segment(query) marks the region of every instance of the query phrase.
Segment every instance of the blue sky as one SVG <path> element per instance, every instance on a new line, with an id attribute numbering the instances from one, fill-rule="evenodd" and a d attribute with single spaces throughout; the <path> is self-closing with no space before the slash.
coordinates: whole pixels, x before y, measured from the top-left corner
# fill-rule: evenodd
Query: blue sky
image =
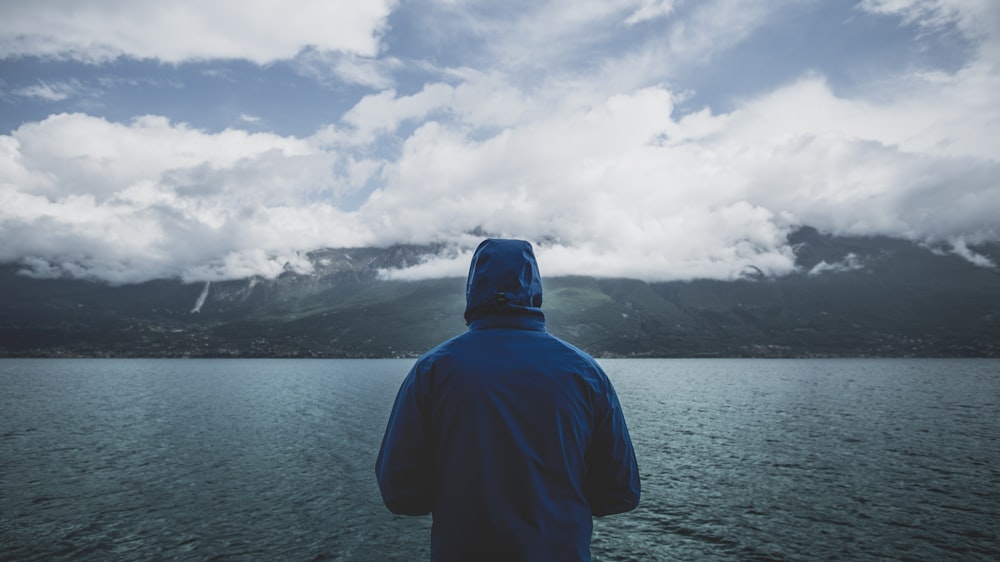
<path id="1" fill-rule="evenodd" d="M 656 280 L 735 277 L 750 264 L 776 276 L 794 271 L 794 252 L 784 237 L 806 223 L 833 234 L 898 236 L 948 249 L 989 268 L 974 246 L 1000 238 L 1000 69 L 1000 3 L 989 0 L 640 0 L 510 1 L 432 0 L 348 2 L 246 3 L 218 0 L 174 3 L 42 0 L 0 3 L 0 259 L 23 264 L 26 273 L 42 277 L 68 275 L 126 283 L 167 276 L 200 281 L 311 270 L 304 253 L 317 248 L 441 242 L 446 249 L 438 258 L 386 276 L 405 278 L 463 274 L 481 232 L 535 241 L 544 274 L 595 273 Z"/>

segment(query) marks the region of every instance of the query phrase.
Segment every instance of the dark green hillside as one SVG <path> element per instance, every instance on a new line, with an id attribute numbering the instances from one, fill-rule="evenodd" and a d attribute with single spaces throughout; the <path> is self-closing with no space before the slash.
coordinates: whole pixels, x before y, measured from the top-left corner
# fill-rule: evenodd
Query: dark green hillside
<path id="1" fill-rule="evenodd" d="M 799 273 L 769 279 L 750 269 L 741 280 L 648 283 L 636 280 L 569 277 L 544 279 L 544 306 L 550 331 L 598 356 L 1000 356 L 1000 271 L 976 266 L 960 257 L 901 240 L 885 238 L 836 238 L 805 228 L 789 237 L 796 250 Z M 196 305 L 206 285 L 163 280 L 128 286 L 113 286 L 81 280 L 38 280 L 19 275 L 17 265 L 0 265 L 0 356 L 303 356 L 340 357 L 412 356 L 463 330 L 464 279 L 445 279 L 409 282 L 380 280 L 378 270 L 416 263 L 435 248 L 401 246 L 387 249 L 323 250 L 310 255 L 316 270 L 311 276 L 286 273 L 273 280 L 257 279 L 211 283 L 200 309 Z M 991 244 L 975 249 L 1000 264 L 1000 247 Z"/>

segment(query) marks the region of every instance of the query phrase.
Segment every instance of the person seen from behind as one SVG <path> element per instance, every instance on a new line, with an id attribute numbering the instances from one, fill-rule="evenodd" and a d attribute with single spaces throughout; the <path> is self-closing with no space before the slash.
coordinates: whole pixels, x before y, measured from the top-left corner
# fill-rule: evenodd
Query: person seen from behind
<path id="1" fill-rule="evenodd" d="M 592 357 L 546 332 L 542 305 L 542 284 L 531 244 L 521 240 L 487 239 L 474 252 L 466 287 L 466 332 L 435 347 L 419 358 L 404 380 L 393 405 L 374 469 L 384 504 L 391 512 L 402 515 L 432 515 L 431 559 L 435 561 L 589 561 L 593 518 L 633 510 L 640 500 L 640 481 L 635 455 L 619 400 L 609 379 Z"/>

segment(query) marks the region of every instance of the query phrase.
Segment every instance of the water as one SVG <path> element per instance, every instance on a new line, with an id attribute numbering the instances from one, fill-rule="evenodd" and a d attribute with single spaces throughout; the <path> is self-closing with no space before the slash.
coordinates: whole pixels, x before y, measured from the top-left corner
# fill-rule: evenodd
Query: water
<path id="1" fill-rule="evenodd" d="M 392 516 L 381 506 L 372 467 L 394 393 L 410 360 L 4 360 L 0 362 L 0 560 L 264 560 L 426 560 L 431 519 Z M 643 478 L 643 500 L 633 513 L 596 520 L 592 551 L 596 560 L 995 560 L 1000 552 L 1000 360 L 604 360 L 625 407 Z"/>

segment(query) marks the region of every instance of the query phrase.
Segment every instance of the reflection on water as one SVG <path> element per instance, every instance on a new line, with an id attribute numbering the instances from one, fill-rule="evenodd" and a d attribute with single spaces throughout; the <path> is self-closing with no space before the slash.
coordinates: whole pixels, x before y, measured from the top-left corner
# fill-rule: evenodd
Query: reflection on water
<path id="1" fill-rule="evenodd" d="M 0 559 L 192 559 L 412 560 L 428 558 L 430 518 L 393 517 L 381 506 L 372 467 L 391 402 L 410 361 L 401 360 L 0 360 Z M 625 407 L 643 478 L 643 501 L 635 512 L 596 521 L 593 545 L 594 560 L 996 559 L 1000 554 L 1000 362 L 983 360 L 604 360 Z"/>

